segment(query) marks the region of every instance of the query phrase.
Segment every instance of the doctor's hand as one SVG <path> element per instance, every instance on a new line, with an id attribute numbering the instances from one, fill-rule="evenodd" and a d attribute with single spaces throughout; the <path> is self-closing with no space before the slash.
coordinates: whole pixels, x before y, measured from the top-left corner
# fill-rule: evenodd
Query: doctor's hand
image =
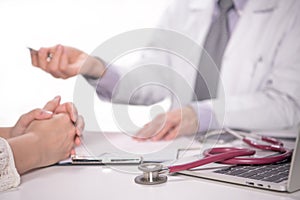
<path id="1" fill-rule="evenodd" d="M 99 60 L 89 55 L 82 51 L 75 48 L 61 45 L 56 45 L 56 46 L 45 48 L 40 48 L 38 51 L 33 49 L 29 48 L 30 52 L 32 65 L 37 67 L 49 73 L 56 78 L 60 78 L 65 79 L 75 76 L 79 74 L 91 76 L 95 78 L 99 78 L 103 75 L 105 71 L 105 67 L 103 63 Z"/>
<path id="2" fill-rule="evenodd" d="M 198 122 L 197 115 L 191 107 L 188 106 L 181 109 L 174 110 L 163 114 L 158 115 L 154 120 L 144 126 L 134 137 L 138 141 L 150 140 L 154 141 L 163 140 L 171 140 L 179 136 L 192 134 L 197 132 L 198 128 Z"/>

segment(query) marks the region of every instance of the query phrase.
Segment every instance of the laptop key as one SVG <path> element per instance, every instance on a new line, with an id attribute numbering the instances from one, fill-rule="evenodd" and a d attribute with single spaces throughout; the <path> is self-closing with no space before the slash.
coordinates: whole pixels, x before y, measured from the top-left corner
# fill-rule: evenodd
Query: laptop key
<path id="1" fill-rule="evenodd" d="M 281 162 L 281 163 L 266 165 L 260 165 L 254 166 L 256 165 L 242 166 L 234 166 L 215 171 L 217 173 L 228 175 L 230 175 L 240 177 L 266 181 L 275 182 L 279 183 L 280 182 L 288 179 L 290 164 L 289 162 Z"/>
<path id="2" fill-rule="evenodd" d="M 251 177 L 258 174 L 257 173 L 256 171 L 248 171 L 250 172 L 243 173 L 237 176 L 247 178 Z"/>
<path id="3" fill-rule="evenodd" d="M 249 178 L 257 180 L 261 180 L 261 179 L 265 178 L 265 176 L 258 174 L 259 175 L 255 175 L 250 177 Z"/>
<path id="4" fill-rule="evenodd" d="M 284 178 L 285 176 L 280 175 L 282 174 L 278 174 L 270 177 L 267 177 L 261 180 L 265 181 L 276 182 Z"/>

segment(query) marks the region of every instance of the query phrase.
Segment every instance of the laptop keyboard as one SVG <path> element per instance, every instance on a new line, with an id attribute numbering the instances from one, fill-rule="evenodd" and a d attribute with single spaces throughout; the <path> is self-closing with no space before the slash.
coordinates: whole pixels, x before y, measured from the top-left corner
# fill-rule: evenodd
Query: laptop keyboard
<path id="1" fill-rule="evenodd" d="M 266 165 L 253 165 L 241 166 L 243 165 L 238 166 L 234 166 L 215 171 L 214 172 L 216 173 L 235 176 L 240 177 L 253 179 L 258 180 L 267 181 L 277 183 L 287 180 L 288 178 L 290 166 L 290 162 L 281 162 L 279 163 L 272 164 Z"/>

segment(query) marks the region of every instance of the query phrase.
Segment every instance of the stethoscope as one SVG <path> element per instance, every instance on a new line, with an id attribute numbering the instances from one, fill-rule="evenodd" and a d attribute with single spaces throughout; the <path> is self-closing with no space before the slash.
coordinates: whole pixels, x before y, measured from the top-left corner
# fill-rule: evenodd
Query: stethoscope
<path id="1" fill-rule="evenodd" d="M 253 155 L 257 152 L 251 149 L 231 147 L 221 147 L 208 149 L 203 152 L 204 158 L 199 160 L 184 164 L 171 166 L 164 166 L 159 163 L 143 163 L 137 167 L 143 172 L 143 174 L 135 178 L 135 182 L 139 184 L 146 185 L 152 185 L 164 183 L 167 181 L 167 176 L 161 174 L 169 174 L 191 169 L 197 167 L 211 163 L 216 162 L 224 164 L 237 165 L 257 165 L 270 164 L 278 162 L 284 160 L 288 158 L 292 155 L 293 150 L 285 148 L 281 141 L 271 137 L 269 137 L 254 135 L 250 136 L 254 139 L 251 139 L 247 136 L 245 134 L 239 133 L 230 129 L 225 129 L 225 131 L 233 135 L 248 145 L 257 149 L 278 152 L 278 154 L 266 157 L 248 157 Z M 266 144 L 256 142 L 259 140 L 264 141 Z"/>

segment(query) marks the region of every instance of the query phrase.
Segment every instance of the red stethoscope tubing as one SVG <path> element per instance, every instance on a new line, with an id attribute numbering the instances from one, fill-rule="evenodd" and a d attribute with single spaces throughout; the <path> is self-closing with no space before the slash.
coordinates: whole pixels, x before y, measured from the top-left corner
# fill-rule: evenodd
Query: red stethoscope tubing
<path id="1" fill-rule="evenodd" d="M 172 173 L 173 173 L 194 168 L 197 167 L 207 164 L 215 162 L 220 162 L 225 160 L 234 158 L 238 156 L 247 156 L 254 155 L 256 151 L 247 149 L 231 148 L 214 148 L 209 151 L 218 151 L 218 152 L 222 151 L 222 153 L 219 153 L 207 156 L 205 158 L 192 162 L 186 164 L 171 166 L 168 167 L 169 172 Z M 223 151 L 226 150 L 226 152 Z"/>
<path id="2" fill-rule="evenodd" d="M 172 166 L 167 167 L 170 173 L 173 173 L 181 171 L 190 169 L 214 162 L 218 162 L 224 164 L 239 165 L 237 164 L 244 165 L 258 165 L 275 163 L 286 159 L 291 156 L 293 151 L 283 147 L 283 144 L 279 141 L 275 139 L 267 137 L 262 137 L 261 139 L 266 142 L 270 143 L 272 145 L 266 145 L 257 143 L 254 141 L 243 137 L 243 141 L 249 145 L 258 149 L 273 151 L 280 153 L 277 155 L 266 157 L 257 158 L 251 157 L 240 157 L 243 156 L 250 156 L 255 154 L 255 150 L 246 149 L 246 148 L 222 147 L 218 148 L 214 148 L 204 151 L 204 158 L 196 161 L 184 164 Z"/>

